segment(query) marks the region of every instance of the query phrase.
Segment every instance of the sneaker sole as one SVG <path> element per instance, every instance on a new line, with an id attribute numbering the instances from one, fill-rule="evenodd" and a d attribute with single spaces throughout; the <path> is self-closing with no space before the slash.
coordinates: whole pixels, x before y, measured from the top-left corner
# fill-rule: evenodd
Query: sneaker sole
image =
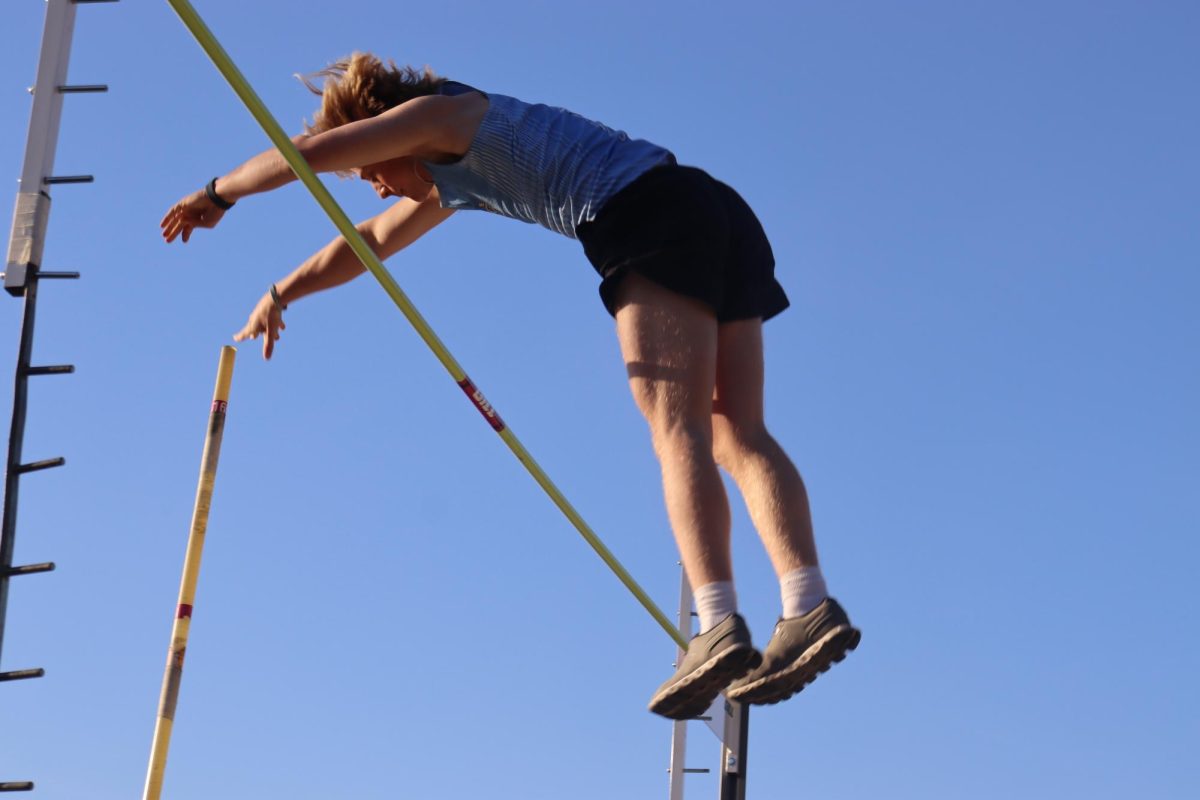
<path id="1" fill-rule="evenodd" d="M 654 713 L 672 719 L 692 719 L 702 714 L 731 682 L 749 673 L 761 664 L 762 655 L 751 646 L 729 648 L 703 663 L 686 677 L 652 698 L 648 709 Z"/>
<path id="2" fill-rule="evenodd" d="M 738 702 L 759 705 L 775 704 L 794 696 L 833 665 L 842 661 L 850 651 L 855 650 L 861 639 L 861 632 L 848 625 L 841 625 L 828 632 L 789 666 L 727 693 L 727 697 Z"/>

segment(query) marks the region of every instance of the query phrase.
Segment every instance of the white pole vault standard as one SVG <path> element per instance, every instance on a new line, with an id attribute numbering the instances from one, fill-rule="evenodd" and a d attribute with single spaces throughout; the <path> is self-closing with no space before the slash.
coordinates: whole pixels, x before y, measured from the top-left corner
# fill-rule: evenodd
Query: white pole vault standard
<path id="1" fill-rule="evenodd" d="M 426 322 L 302 156 L 188 0 L 167 0 L 188 29 L 300 180 L 309 190 L 363 264 L 372 274 L 486 420 L 593 549 L 655 620 L 685 650 L 687 641 L 596 535 L 511 431 Z"/>

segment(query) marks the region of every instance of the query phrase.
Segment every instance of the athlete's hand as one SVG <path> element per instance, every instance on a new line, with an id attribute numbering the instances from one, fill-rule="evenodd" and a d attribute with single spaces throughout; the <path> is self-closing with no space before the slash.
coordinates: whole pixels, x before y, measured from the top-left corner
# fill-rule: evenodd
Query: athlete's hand
<path id="1" fill-rule="evenodd" d="M 283 321 L 281 312 L 268 291 L 257 304 L 251 313 L 247 322 L 243 329 L 234 335 L 234 340 L 238 342 L 263 336 L 263 358 L 269 360 L 273 354 L 274 344 L 280 337 L 280 332 L 287 327 Z"/>
<path id="2" fill-rule="evenodd" d="M 225 211 L 217 207 L 208 197 L 203 189 L 185 197 L 170 208 L 160 223 L 163 238 L 168 244 L 181 235 L 184 243 L 189 241 L 192 231 L 196 228 L 214 228 L 224 215 Z"/>

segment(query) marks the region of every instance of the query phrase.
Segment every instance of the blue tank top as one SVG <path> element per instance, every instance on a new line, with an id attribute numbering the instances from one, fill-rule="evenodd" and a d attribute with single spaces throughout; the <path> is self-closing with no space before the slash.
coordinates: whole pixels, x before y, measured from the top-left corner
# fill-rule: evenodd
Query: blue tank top
<path id="1" fill-rule="evenodd" d="M 669 151 L 561 108 L 524 102 L 504 95 L 485 93 L 490 105 L 466 154 L 451 164 L 422 162 L 432 175 L 444 208 L 484 210 L 545 227 L 574 239 L 576 226 L 591 221 L 611 197 L 650 168 L 676 161 Z M 442 88 L 442 94 L 455 95 L 476 89 L 450 80 Z"/>

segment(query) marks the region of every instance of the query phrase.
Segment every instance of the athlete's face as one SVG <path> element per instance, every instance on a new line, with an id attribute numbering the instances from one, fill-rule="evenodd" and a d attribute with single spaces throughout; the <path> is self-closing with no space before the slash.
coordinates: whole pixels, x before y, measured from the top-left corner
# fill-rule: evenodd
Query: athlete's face
<path id="1" fill-rule="evenodd" d="M 431 180 L 423 174 L 425 169 L 412 156 L 405 156 L 365 166 L 355 170 L 361 179 L 371 184 L 374 190 L 381 199 L 392 197 L 407 197 L 418 202 L 425 200 L 429 195 L 433 187 Z"/>

